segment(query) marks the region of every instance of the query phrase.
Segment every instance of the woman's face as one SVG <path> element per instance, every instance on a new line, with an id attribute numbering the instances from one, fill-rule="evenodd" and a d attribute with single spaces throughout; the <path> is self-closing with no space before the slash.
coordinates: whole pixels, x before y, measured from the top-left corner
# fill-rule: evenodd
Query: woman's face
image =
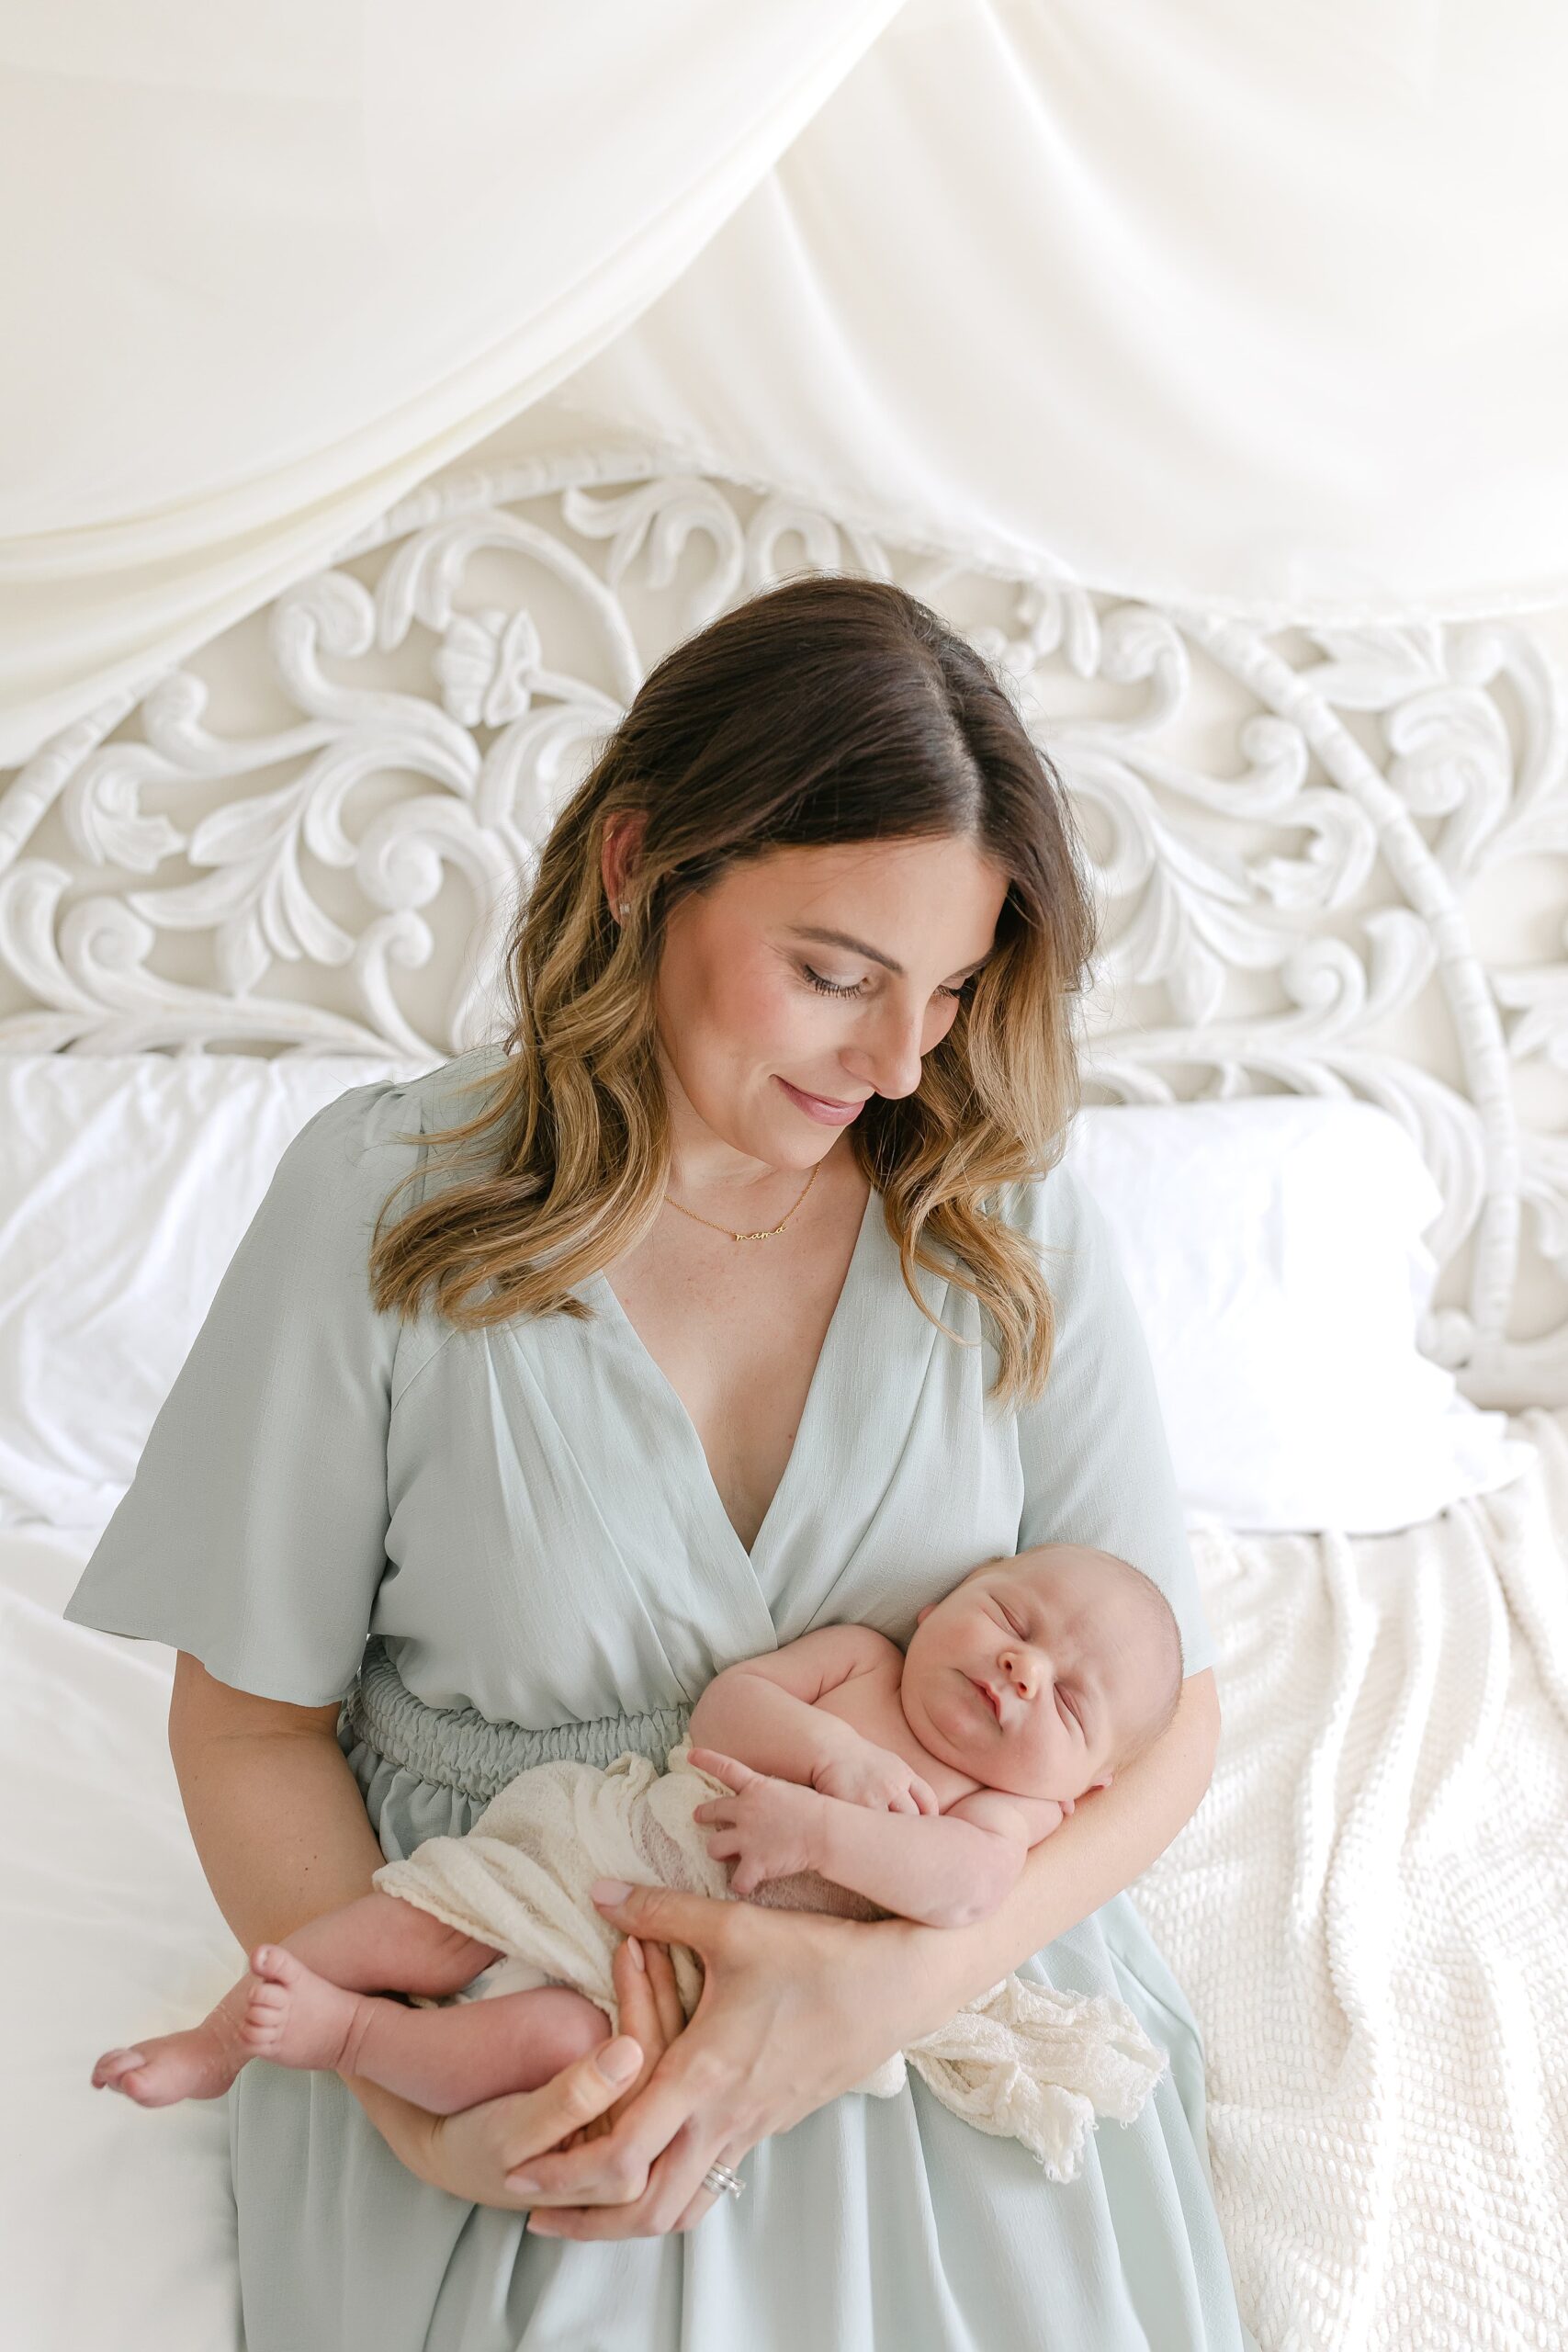
<path id="1" fill-rule="evenodd" d="M 921 1058 L 945 1036 L 956 1015 L 960 990 L 990 952 L 1008 878 L 963 837 L 941 837 L 773 851 L 731 868 L 710 888 L 680 903 L 669 922 L 658 984 L 659 1038 L 686 1101 L 706 1128 L 738 1151 L 774 1168 L 805 1169 L 819 1161 L 872 1094 L 902 1098 L 919 1086 Z"/>

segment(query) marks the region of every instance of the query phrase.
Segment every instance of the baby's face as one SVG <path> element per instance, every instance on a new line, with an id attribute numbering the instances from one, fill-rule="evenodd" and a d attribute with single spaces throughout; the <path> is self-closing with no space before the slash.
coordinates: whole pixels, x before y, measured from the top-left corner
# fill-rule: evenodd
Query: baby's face
<path id="1" fill-rule="evenodd" d="M 1061 1800 L 1110 1782 L 1109 1766 L 1154 1702 L 1163 1666 L 1149 1635 L 1147 1615 L 1126 1589 L 1130 1581 L 1098 1553 L 1074 1545 L 1045 1545 L 971 1572 L 944 1600 L 921 1610 L 907 1650 L 900 1693 L 906 1719 L 928 1751 L 990 1788 Z"/>

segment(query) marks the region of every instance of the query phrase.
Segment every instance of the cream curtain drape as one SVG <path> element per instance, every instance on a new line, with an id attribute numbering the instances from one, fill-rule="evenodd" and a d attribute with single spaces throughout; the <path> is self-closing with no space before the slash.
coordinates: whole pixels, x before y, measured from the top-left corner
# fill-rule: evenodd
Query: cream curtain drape
<path id="1" fill-rule="evenodd" d="M 874 528 L 1007 569 L 1063 566 L 1091 586 L 1286 621 L 1495 612 L 1568 599 L 1568 15 L 1551 0 L 1494 0 L 1484 10 L 1428 0 L 580 0 L 571 10 L 291 0 L 244 13 L 220 0 L 161 0 L 154 9 L 20 0 L 0 25 L 0 168 L 9 183 L 0 273 L 8 359 L 0 376 L 0 762 L 21 760 L 47 737 L 312 571 L 407 488 L 459 456 L 616 435 L 800 495 Z"/>
<path id="2" fill-rule="evenodd" d="M 305 576 L 401 493 L 538 398 L 645 310 L 738 207 L 895 13 L 899 0 L 574 0 L 570 9 L 498 1 L 169 0 L 127 8 L 111 0 L 17 0 L 0 18 L 0 763 L 22 760 L 50 734 Z"/>
<path id="3" fill-rule="evenodd" d="M 840 515 L 1012 569 L 1056 561 L 1095 588 L 1286 622 L 1492 614 L 1568 600 L 1568 12 L 1560 0 L 912 0 L 692 268 L 561 392 L 577 413 L 664 436 L 707 466 L 793 489 Z"/>

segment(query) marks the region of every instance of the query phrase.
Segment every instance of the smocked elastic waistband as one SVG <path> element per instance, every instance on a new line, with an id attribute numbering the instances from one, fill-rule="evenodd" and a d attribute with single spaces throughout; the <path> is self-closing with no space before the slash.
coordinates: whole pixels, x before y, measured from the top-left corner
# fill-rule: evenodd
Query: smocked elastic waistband
<path id="1" fill-rule="evenodd" d="M 533 1730 L 488 1719 L 475 1708 L 444 1709 L 431 1706 L 407 1689 L 378 1635 L 368 1639 L 357 1681 L 344 1699 L 343 1713 L 355 1736 L 387 1761 L 417 1773 L 424 1781 L 457 1791 L 477 1802 L 487 1803 L 518 1773 L 536 1765 L 562 1758 L 606 1766 L 626 1749 L 647 1757 L 662 1771 L 668 1750 L 684 1738 L 692 1710 L 685 1705 L 633 1714 L 617 1714 Z"/>

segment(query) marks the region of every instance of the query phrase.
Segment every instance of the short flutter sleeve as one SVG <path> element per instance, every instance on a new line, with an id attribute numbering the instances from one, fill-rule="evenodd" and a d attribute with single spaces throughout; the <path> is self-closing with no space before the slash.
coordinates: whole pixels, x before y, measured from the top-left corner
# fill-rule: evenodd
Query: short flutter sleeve
<path id="1" fill-rule="evenodd" d="M 1218 1653 L 1202 1604 L 1145 1336 L 1102 1214 L 1070 1166 L 1062 1165 L 1015 1193 L 1013 1218 L 1038 1244 L 1056 1317 L 1055 1351 L 1044 1390 L 1019 1416 L 1018 1431 L 1024 1486 L 1020 1549 L 1049 1541 L 1093 1545 L 1129 1561 L 1160 1586 L 1180 1629 L 1186 1676 L 1214 1665 Z"/>
<path id="2" fill-rule="evenodd" d="M 372 1309 L 367 1261 L 376 1218 L 386 1196 L 416 1162 L 419 1149 L 394 1139 L 420 1126 L 409 1089 L 390 1081 L 353 1088 L 313 1115 L 285 1152 L 150 1433 L 132 1481 L 101 1536 L 63 1615 L 104 1631 L 159 1641 L 194 1655 L 218 1680 L 263 1697 L 314 1707 L 342 1697 L 356 1674 L 385 1559 L 388 1523 L 387 1438 L 399 1317 Z"/>

